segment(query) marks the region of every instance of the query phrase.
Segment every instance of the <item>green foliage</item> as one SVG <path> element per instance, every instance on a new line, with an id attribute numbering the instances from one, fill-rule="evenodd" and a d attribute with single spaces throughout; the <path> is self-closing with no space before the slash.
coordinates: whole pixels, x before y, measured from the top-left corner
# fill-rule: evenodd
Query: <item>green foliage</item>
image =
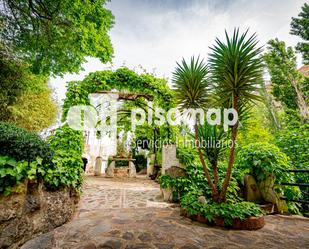
<path id="1" fill-rule="evenodd" d="M 198 165 L 196 164 L 186 165 L 186 176 L 176 177 L 172 177 L 168 175 L 162 175 L 159 179 L 159 181 L 161 188 L 172 188 L 174 197 L 173 200 L 177 202 L 185 195 L 190 192 L 196 192 L 204 196 L 208 199 L 212 199 L 211 191 L 205 177 L 203 169 Z M 239 188 L 236 179 L 232 178 L 227 191 L 227 196 L 226 201 L 231 203 L 241 200 L 238 196 Z M 225 172 L 221 170 L 221 166 L 220 168 L 219 175 L 223 178 Z M 219 188 L 222 187 L 220 182 Z"/>
<path id="2" fill-rule="evenodd" d="M 68 111 L 71 106 L 78 105 L 89 105 L 90 101 L 87 95 L 100 91 L 110 91 L 114 89 L 121 91 L 135 92 L 153 95 L 154 97 L 154 107 L 159 106 L 165 109 L 168 109 L 174 106 L 173 101 L 173 94 L 168 85 L 165 79 L 156 78 L 155 76 L 146 73 L 140 75 L 129 69 L 124 67 L 118 69 L 114 72 L 109 70 L 94 72 L 85 77 L 83 81 L 77 81 L 69 82 L 67 88 L 66 96 L 63 107 L 63 120 L 65 120 Z"/>
<path id="3" fill-rule="evenodd" d="M 309 125 L 307 124 L 297 126 L 289 126 L 277 133 L 276 138 L 276 144 L 283 152 L 289 156 L 292 162 L 294 168 L 299 169 L 309 169 Z"/>
<path id="4" fill-rule="evenodd" d="M 257 105 L 251 110 L 250 115 L 252 117 L 248 118 L 245 122 L 242 122 L 242 126 L 240 127 L 238 137 L 237 144 L 239 149 L 244 146 L 252 143 L 261 142 L 271 143 L 274 139 L 274 135 L 272 134 L 273 130 L 268 121 L 268 116 L 264 116 L 267 112 L 267 111 L 263 105 Z"/>
<path id="5" fill-rule="evenodd" d="M 205 122 L 202 126 L 199 127 L 199 132 L 198 130 L 200 144 L 203 151 L 208 160 L 211 164 L 213 167 L 217 167 L 219 156 L 223 154 L 226 150 L 228 146 L 227 141 L 228 133 L 223 131 L 223 126 L 215 125 L 211 125 L 207 123 L 209 122 Z"/>
<path id="6" fill-rule="evenodd" d="M 143 169 L 147 168 L 147 158 L 143 155 L 136 155 L 133 157 L 136 161 L 134 163 L 137 169 L 137 171 L 139 171 Z"/>
<path id="7" fill-rule="evenodd" d="M 82 159 L 83 139 L 82 134 L 71 129 L 67 126 L 65 126 L 56 130 L 54 135 L 49 138 L 50 146 L 48 149 L 53 151 L 52 156 L 48 153 L 48 160 L 42 160 L 38 151 L 42 153 L 44 149 L 37 146 L 41 144 L 36 141 L 38 138 L 31 133 L 29 136 L 22 136 L 23 144 L 16 142 L 15 146 L 20 146 L 16 150 L 11 146 L 12 149 L 8 150 L 2 149 L 0 157 L 0 193 L 7 195 L 13 192 L 13 188 L 20 183 L 27 179 L 37 181 L 42 179 L 45 185 L 50 189 L 55 190 L 65 186 L 74 188 L 80 190 L 83 178 L 83 164 Z M 23 135 L 24 130 L 13 130 L 19 136 L 15 136 L 16 140 L 21 139 L 19 132 Z M 23 160 L 25 155 L 27 155 L 27 160 Z M 14 139 L 13 135 L 9 137 Z M 14 154 L 16 159 L 12 158 Z M 1 123 L 0 130 L 3 125 Z M 9 130 L 8 133 L 13 134 Z M 7 153 L 11 150 L 11 154 Z M 34 156 L 39 156 L 35 158 Z"/>
<path id="8" fill-rule="evenodd" d="M 45 172 L 43 176 L 45 184 L 50 188 L 55 189 L 64 186 L 68 186 L 80 190 L 82 184 L 83 178 L 83 164 L 82 160 L 83 144 L 83 138 L 82 134 L 83 133 L 73 130 L 66 125 L 62 127 L 57 129 L 53 135 L 49 139 L 50 145 L 54 152 L 52 161 L 52 165 L 46 165 Z"/>
<path id="9" fill-rule="evenodd" d="M 18 184 L 22 183 L 25 179 L 33 180 L 37 178 L 37 174 L 43 172 L 41 165 L 42 161 L 40 158 L 30 163 L 24 160 L 20 161 L 16 161 L 16 160 L 8 156 L 0 156 L 0 194 L 4 194 L 6 196 L 14 192 L 19 192 Z"/>
<path id="10" fill-rule="evenodd" d="M 168 175 L 162 175 L 159 179 L 159 181 L 161 188 L 172 188 L 174 193 L 173 195 L 176 196 L 175 201 L 179 201 L 180 198 L 187 193 L 191 191 L 198 191 L 205 195 L 209 197 L 211 197 L 211 191 L 208 186 L 208 184 L 203 172 L 202 168 L 198 166 L 193 164 L 194 165 L 187 165 L 186 170 L 187 176 L 176 177 L 172 177 Z"/>
<path id="11" fill-rule="evenodd" d="M 275 98 L 283 104 L 285 111 L 289 112 L 289 109 L 293 110 L 302 115 L 300 108 L 303 109 L 306 104 L 304 97 L 304 80 L 303 76 L 299 73 L 297 69 L 297 65 L 296 56 L 292 47 L 286 47 L 284 42 L 277 39 L 269 40 L 268 44 L 267 53 L 264 54 L 264 59 L 267 65 L 268 70 L 271 77 L 272 87 L 272 93 Z M 293 119 L 297 118 L 297 114 L 293 114 Z M 305 119 L 307 117 L 302 117 Z"/>
<path id="12" fill-rule="evenodd" d="M 8 120 L 10 116 L 9 106 L 11 106 L 16 103 L 18 99 L 22 94 L 25 90 L 28 82 L 27 82 L 29 74 L 27 72 L 27 68 L 24 64 L 19 61 L 13 59 L 10 54 L 5 52 L 0 43 L 0 69 L 1 67 L 0 76 L 0 120 Z"/>
<path id="13" fill-rule="evenodd" d="M 3 5 L 0 11 L 1 24 L 4 28 L 1 32 L 1 38 L 8 44 L 12 45 L 14 52 L 24 60 L 30 64 L 32 72 L 39 74 L 53 74 L 62 75 L 67 72 L 77 72 L 81 69 L 81 65 L 85 60 L 85 56 L 97 57 L 104 63 L 110 61 L 113 51 L 108 33 L 114 22 L 114 18 L 111 12 L 103 7 L 107 0 L 80 1 L 82 0 L 56 0 L 52 1 L 44 0 L 40 1 L 36 0 L 25 1 L 21 0 L 3 0 Z"/>
<path id="14" fill-rule="evenodd" d="M 244 174 L 252 174 L 259 183 L 264 180 L 270 175 L 274 176 L 275 182 L 275 191 L 284 196 L 289 200 L 298 200 L 301 196 L 300 189 L 297 187 L 285 186 L 281 186 L 280 183 L 295 183 L 295 177 L 293 173 L 287 172 L 287 170 L 292 168 L 289 158 L 276 146 L 272 144 L 264 143 L 254 143 L 244 147 L 238 152 L 238 157 L 237 168 L 240 169 L 242 174 L 240 176 L 242 179 Z M 298 209 L 294 204 L 288 203 L 290 212 L 294 212 Z"/>
<path id="15" fill-rule="evenodd" d="M 11 115 L 10 116 L 9 121 L 15 124 L 28 130 L 33 131 L 39 132 L 53 124 L 56 118 L 57 112 L 57 108 L 56 104 L 51 97 L 52 92 L 48 85 L 46 80 L 40 90 L 39 86 L 35 91 L 31 90 L 27 90 L 23 95 L 19 97 L 18 102 L 14 105 L 9 107 Z M 35 86 L 34 82 L 32 86 Z"/>
<path id="16" fill-rule="evenodd" d="M 268 175 L 273 174 L 276 179 L 276 183 L 279 184 L 284 181 L 284 182 L 288 182 L 289 178 L 289 174 L 286 170 L 291 168 L 290 162 L 288 157 L 276 146 L 272 144 L 264 143 L 253 143 L 243 147 L 238 154 L 238 158 L 237 167 L 244 170 L 244 172 L 252 174 L 258 181 L 262 181 L 266 179 Z"/>
<path id="17" fill-rule="evenodd" d="M 258 85 L 262 82 L 263 62 L 260 55 L 262 48 L 257 46 L 258 41 L 256 35 L 254 34 L 247 39 L 248 30 L 240 36 L 239 29 L 235 29 L 232 37 L 229 37 L 226 31 L 226 43 L 221 42 L 217 37 L 216 44 L 211 48 L 212 52 L 209 56 L 209 64 L 215 95 L 220 106 L 227 107 L 232 107 L 237 109 L 239 115 L 241 118 L 249 106 L 250 107 L 249 103 L 255 100 L 261 100 L 255 93 L 258 89 Z"/>
<path id="18" fill-rule="evenodd" d="M 39 131 L 50 126 L 56 117 L 56 105 L 51 97 L 51 90 L 48 85 L 48 81 L 46 77 L 35 75 L 30 72 L 26 64 L 21 62 L 13 57 L 13 55 L 0 46 L 0 69 L 1 67 L 0 76 L 0 120 L 11 122 L 19 126 L 32 131 Z"/>
<path id="19" fill-rule="evenodd" d="M 48 144 L 44 141 L 36 134 L 28 131 L 22 128 L 17 127 L 11 123 L 0 122 L 0 155 L 9 156 L 13 158 L 18 161 L 26 160 L 29 163 L 33 161 L 38 157 L 42 158 L 44 163 L 48 163 L 51 162 L 52 155 L 52 151 Z"/>
<path id="20" fill-rule="evenodd" d="M 181 64 L 177 63 L 177 66 L 173 75 L 173 87 L 175 91 L 175 95 L 177 103 L 181 110 L 185 109 L 194 108 L 205 108 L 207 101 L 207 94 L 208 81 L 207 76 L 209 71 L 205 62 L 199 58 L 191 57 L 190 63 L 187 63 L 183 58 Z"/>
<path id="21" fill-rule="evenodd" d="M 181 200 L 181 206 L 187 211 L 189 215 L 194 215 L 201 214 L 211 222 L 216 218 L 223 218 L 226 225 L 232 225 L 233 219 L 239 219 L 243 220 L 250 217 L 257 217 L 262 215 L 263 213 L 259 207 L 256 204 L 249 202 L 224 203 L 218 204 L 208 200 L 204 204 L 199 202 L 198 198 L 201 194 L 195 191 L 194 191 L 186 194 Z"/>
<path id="22" fill-rule="evenodd" d="M 292 17 L 291 28 L 290 34 L 298 36 L 302 38 L 303 42 L 299 42 L 296 47 L 296 50 L 301 53 L 302 53 L 303 59 L 303 63 L 305 64 L 309 64 L 309 43 L 308 45 L 309 37 L 309 28 L 308 30 L 309 22 L 309 5 L 308 3 L 303 3 L 305 4 L 302 6 L 302 10 L 299 14 L 297 18 Z"/>
<path id="23" fill-rule="evenodd" d="M 186 166 L 192 165 L 197 158 L 197 154 L 196 151 L 191 148 L 187 147 L 177 147 L 177 158 L 178 158 L 180 163 Z"/>
<path id="24" fill-rule="evenodd" d="M 9 195 L 11 192 L 13 187 L 17 184 L 22 182 L 26 176 L 26 168 L 28 164 L 27 162 L 23 162 L 19 163 L 14 159 L 10 157 L 6 156 L 0 156 L 0 193 L 4 193 L 4 195 Z"/>

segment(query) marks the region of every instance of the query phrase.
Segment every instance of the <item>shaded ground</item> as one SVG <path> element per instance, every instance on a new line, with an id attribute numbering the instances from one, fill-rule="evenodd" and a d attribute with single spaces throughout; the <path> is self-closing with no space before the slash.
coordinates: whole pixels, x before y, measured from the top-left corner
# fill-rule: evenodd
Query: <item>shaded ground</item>
<path id="1" fill-rule="evenodd" d="M 57 248 L 61 249 L 72 248 L 85 249 L 106 248 L 125 248 L 138 249 L 157 248 L 161 249 L 176 248 L 188 249 L 201 248 L 289 248 L 309 248 L 309 219 L 279 216 L 267 216 L 265 227 L 257 231 L 248 231 L 226 230 L 197 223 L 180 216 L 178 208 L 160 201 L 160 193 L 158 185 L 149 180 L 137 179 L 112 179 L 88 177 L 84 188 L 84 192 L 81 202 L 79 212 L 71 222 L 60 227 L 49 233 L 40 236 L 26 243 L 22 248 Z"/>

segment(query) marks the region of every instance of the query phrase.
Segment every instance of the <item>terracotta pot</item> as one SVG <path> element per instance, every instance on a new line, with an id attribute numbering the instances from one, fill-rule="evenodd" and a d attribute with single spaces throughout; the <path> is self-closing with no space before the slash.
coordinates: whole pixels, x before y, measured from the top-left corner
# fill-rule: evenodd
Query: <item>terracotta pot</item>
<path id="1" fill-rule="evenodd" d="M 215 225 L 223 227 L 225 226 L 224 219 L 220 217 L 216 217 L 214 220 Z"/>
<path id="2" fill-rule="evenodd" d="M 207 220 L 203 215 L 199 214 L 197 216 L 197 221 L 202 223 L 206 223 L 209 224 L 208 218 Z"/>
<path id="3" fill-rule="evenodd" d="M 195 221 L 198 221 L 197 217 L 199 216 L 197 215 L 190 215 L 189 218 Z"/>
<path id="4" fill-rule="evenodd" d="M 261 228 L 264 227 L 265 223 L 264 215 L 260 217 L 250 217 L 244 220 L 237 219 L 239 218 L 233 220 L 232 226 L 234 229 L 249 230 L 256 230 Z"/>

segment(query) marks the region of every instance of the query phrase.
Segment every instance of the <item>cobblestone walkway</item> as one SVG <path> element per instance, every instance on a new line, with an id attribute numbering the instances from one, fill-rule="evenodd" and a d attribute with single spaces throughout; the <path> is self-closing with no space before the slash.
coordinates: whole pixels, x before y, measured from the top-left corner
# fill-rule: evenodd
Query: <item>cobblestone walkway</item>
<path id="1" fill-rule="evenodd" d="M 267 216 L 265 227 L 257 231 L 244 231 L 228 230 L 209 226 L 192 221 L 179 215 L 179 209 L 169 204 L 161 202 L 159 195 L 159 186 L 150 180 L 136 179 L 109 179 L 88 177 L 78 213 L 72 221 L 48 233 L 27 242 L 22 249 L 41 249 L 46 248 L 73 249 L 114 249 L 118 248 L 135 249 L 141 249 L 156 248 L 160 249 L 179 248 L 184 249 L 207 248 L 250 248 L 265 249 L 278 248 L 282 249 L 309 248 L 309 219 L 279 216 Z"/>

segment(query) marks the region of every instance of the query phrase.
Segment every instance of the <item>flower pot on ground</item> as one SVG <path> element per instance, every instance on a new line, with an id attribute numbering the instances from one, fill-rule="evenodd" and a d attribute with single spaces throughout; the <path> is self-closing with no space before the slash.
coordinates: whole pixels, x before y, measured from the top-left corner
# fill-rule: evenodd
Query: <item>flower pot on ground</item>
<path id="1" fill-rule="evenodd" d="M 247 230 L 255 230 L 260 229 L 265 226 L 265 221 L 264 216 L 260 216 L 262 217 L 250 217 L 244 220 L 238 219 L 240 218 L 233 219 L 232 226 L 234 229 Z"/>
<path id="2" fill-rule="evenodd" d="M 203 223 L 210 224 L 210 223 L 207 218 L 205 218 L 202 214 L 198 214 L 196 220 L 201 223 Z"/>
<path id="3" fill-rule="evenodd" d="M 235 202 L 215 203 L 205 198 L 205 202 L 201 202 L 201 197 L 198 192 L 193 191 L 185 195 L 181 200 L 181 206 L 185 211 L 182 210 L 182 213 L 187 213 L 190 215 L 188 217 L 201 223 L 214 224 L 218 226 L 230 228 L 241 229 L 253 230 L 262 228 L 265 224 L 263 213 L 259 206 L 253 203 L 249 202 Z"/>
<path id="4" fill-rule="evenodd" d="M 223 227 L 225 226 L 225 222 L 224 218 L 220 217 L 216 217 L 215 219 L 214 217 L 214 224 L 218 226 Z"/>

